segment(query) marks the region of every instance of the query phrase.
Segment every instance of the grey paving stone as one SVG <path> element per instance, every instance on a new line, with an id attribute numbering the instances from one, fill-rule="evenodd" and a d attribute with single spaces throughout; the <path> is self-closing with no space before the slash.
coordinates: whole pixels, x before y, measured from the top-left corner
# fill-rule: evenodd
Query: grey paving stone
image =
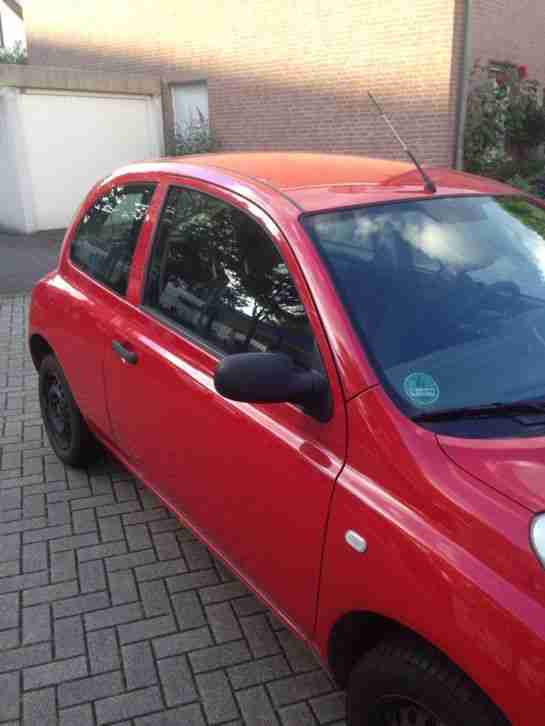
<path id="1" fill-rule="evenodd" d="M 26 668 L 23 672 L 24 689 L 29 690 L 46 686 L 55 685 L 70 680 L 87 675 L 87 665 L 86 658 L 82 657 L 78 657 L 49 663 L 38 666 Z"/>
<path id="2" fill-rule="evenodd" d="M 126 525 L 136 524 L 165 519 L 168 517 L 168 512 L 164 509 L 157 509 L 152 511 L 148 511 L 132 512 L 132 513 L 123 515 L 123 523 Z"/>
<path id="3" fill-rule="evenodd" d="M 258 599 L 252 595 L 246 595 L 248 596 L 237 598 L 232 604 L 233 608 L 236 614 L 240 617 L 257 614 L 266 611 L 266 607 Z"/>
<path id="4" fill-rule="evenodd" d="M 210 724 L 214 724 L 238 717 L 238 710 L 226 677 L 222 671 L 215 671 L 215 672 L 203 674 L 196 676 L 197 685 L 200 693 L 207 720 Z"/>
<path id="5" fill-rule="evenodd" d="M 55 618 L 63 617 L 100 610 L 107 608 L 110 604 L 109 595 L 105 592 L 98 592 L 58 601 L 53 603 L 53 613 Z"/>
<path id="6" fill-rule="evenodd" d="M 84 616 L 85 620 L 85 628 L 89 631 L 141 619 L 143 615 L 142 607 L 140 603 L 126 605 L 113 607 L 99 611 L 89 613 Z"/>
<path id="7" fill-rule="evenodd" d="M 143 524 L 139 525 L 134 525 L 127 528 L 125 533 L 128 544 L 131 551 L 135 551 L 152 547 L 152 541 L 146 525 Z"/>
<path id="8" fill-rule="evenodd" d="M 202 544 L 198 542 L 184 542 L 182 545 L 183 555 L 188 564 L 190 570 L 198 570 L 210 568 L 212 565 L 212 560 L 206 547 Z"/>
<path id="9" fill-rule="evenodd" d="M 60 711 L 59 715 L 60 719 L 59 726 L 94 726 L 94 718 L 91 704 L 85 704 L 83 705 L 74 707 Z"/>
<path id="10" fill-rule="evenodd" d="M 19 559 L 21 546 L 20 541 L 20 536 L 18 533 L 4 536 L 0 536 L 0 562 Z"/>
<path id="11" fill-rule="evenodd" d="M 176 626 L 174 618 L 170 615 L 147 619 L 136 622 L 118 626 L 119 641 L 123 644 L 134 642 L 145 639 L 149 639 L 176 631 Z"/>
<path id="12" fill-rule="evenodd" d="M 195 673 L 211 670 L 221 667 L 222 668 L 252 659 L 245 641 L 236 641 L 234 642 L 202 649 L 189 654 L 190 662 Z"/>
<path id="13" fill-rule="evenodd" d="M 166 560 L 179 558 L 181 553 L 179 544 L 174 532 L 170 532 L 157 532 L 153 534 L 153 542 L 159 558 L 161 560 Z"/>
<path id="14" fill-rule="evenodd" d="M 95 532 L 97 528 L 97 524 L 94 509 L 84 509 L 82 510 L 77 510 L 72 513 L 72 517 L 74 532 L 78 534 L 82 534 L 88 532 Z"/>
<path id="15" fill-rule="evenodd" d="M 100 496 L 94 496 L 83 498 L 76 499 L 72 501 L 71 506 L 73 511 L 81 509 L 93 508 L 114 503 L 113 497 L 110 495 L 102 495 Z"/>
<path id="16" fill-rule="evenodd" d="M 311 673 L 295 676 L 269 684 L 268 687 L 274 705 L 278 707 L 297 701 L 303 700 L 332 691 L 331 683 L 323 671 L 316 671 Z"/>
<path id="17" fill-rule="evenodd" d="M 194 704 L 143 717 L 137 718 L 134 722 L 135 726 L 206 726 L 206 724 L 199 705 Z M 234 723 L 229 726 L 236 726 Z"/>
<path id="18" fill-rule="evenodd" d="M 282 726 L 316 726 L 317 722 L 309 706 L 305 703 L 297 703 L 283 708 L 279 710 Z"/>
<path id="19" fill-rule="evenodd" d="M 128 689 L 135 689 L 153 685 L 157 682 L 157 674 L 150 644 L 146 641 L 122 647 L 122 655 L 127 685 Z"/>
<path id="20" fill-rule="evenodd" d="M 211 644 L 212 640 L 209 629 L 205 627 L 161 638 L 156 638 L 153 642 L 154 650 L 157 658 L 167 657 L 173 655 L 185 653 L 199 648 L 203 648 Z"/>
<path id="21" fill-rule="evenodd" d="M 1 578 L 0 581 L 0 594 L 17 591 L 27 588 L 30 588 L 46 584 L 50 580 L 47 571 L 40 571 L 11 577 Z"/>
<path id="22" fill-rule="evenodd" d="M 118 555 L 126 552 L 127 548 L 124 541 L 120 541 L 94 546 L 88 547 L 78 550 L 78 558 L 79 562 L 83 562 L 94 559 L 102 559 L 114 555 Z"/>
<path id="23" fill-rule="evenodd" d="M 108 517 L 114 515 L 120 515 L 134 511 L 141 510 L 140 503 L 136 500 L 132 501 L 128 501 L 117 504 L 115 503 L 97 507 L 96 512 L 98 517 Z"/>
<path id="24" fill-rule="evenodd" d="M 29 496 L 25 496 L 23 502 L 23 515 L 25 518 L 42 516 L 46 513 L 45 502 L 45 498 L 43 494 L 37 494 Z"/>
<path id="25" fill-rule="evenodd" d="M 111 598 L 114 605 L 119 605 L 135 601 L 139 599 L 134 575 L 132 570 L 120 570 L 108 573 L 108 581 Z"/>
<path id="26" fill-rule="evenodd" d="M 48 662 L 52 660 L 52 651 L 50 643 L 41 643 L 7 651 L 0 654 L 0 672 L 5 672 L 33 666 L 39 664 Z"/>
<path id="27" fill-rule="evenodd" d="M 81 547 L 85 547 L 98 544 L 98 536 L 93 532 L 62 538 L 50 541 L 50 551 L 54 553 L 64 550 L 75 550 Z"/>
<path id="28" fill-rule="evenodd" d="M 87 638 L 88 650 L 91 669 L 91 673 L 101 673 L 107 671 L 119 669 L 121 664 L 117 639 L 114 627 L 88 633 Z"/>
<path id="29" fill-rule="evenodd" d="M 100 700 L 95 703 L 95 707 L 98 725 L 100 725 L 122 719 L 133 718 L 140 715 L 149 714 L 162 709 L 163 705 L 159 688 L 155 686 L 137 691 Z"/>
<path id="30" fill-rule="evenodd" d="M 71 525 L 66 524 L 64 525 L 46 527 L 38 529 L 34 529 L 23 532 L 23 543 L 26 544 L 34 542 L 40 542 L 62 537 L 68 536 L 72 534 Z"/>
<path id="31" fill-rule="evenodd" d="M 23 721 L 24 726 L 35 726 L 39 723 L 39 726 L 58 726 L 58 720 L 56 710 L 55 693 L 53 688 L 49 688 L 25 694 L 24 698 L 23 711 L 24 714 Z"/>
<path id="32" fill-rule="evenodd" d="M 18 672 L 0 675 L 0 720 L 15 719 L 19 718 L 20 712 L 20 676 Z"/>
<path id="33" fill-rule="evenodd" d="M 47 545 L 44 541 L 39 543 L 29 544 L 23 546 L 23 572 L 32 572 L 44 570 L 48 567 L 47 549 Z"/>
<path id="34" fill-rule="evenodd" d="M 69 581 L 53 585 L 36 588 L 23 592 L 23 603 L 24 607 L 45 602 L 50 602 L 75 595 L 78 593 L 78 585 L 77 581 Z"/>
<path id="35" fill-rule="evenodd" d="M 171 593 L 194 589 L 218 583 L 218 577 L 217 572 L 214 569 L 199 571 L 166 578 L 167 586 Z"/>
<path id="36" fill-rule="evenodd" d="M 67 551 L 52 551 L 50 559 L 50 575 L 52 583 L 61 581 L 72 580 L 77 577 L 75 554 L 71 549 Z"/>
<path id="37" fill-rule="evenodd" d="M 24 608 L 22 612 L 23 616 L 23 644 L 26 645 L 51 639 L 51 621 L 50 608 L 49 603 L 35 606 Z"/>
<path id="38" fill-rule="evenodd" d="M 241 618 L 240 623 L 248 641 L 250 647 L 255 658 L 258 658 L 277 653 L 281 650 L 277 639 L 269 624 L 265 615 L 256 615 L 245 618 Z"/>
<path id="39" fill-rule="evenodd" d="M 79 575 L 80 589 L 82 593 L 88 593 L 106 589 L 106 581 L 103 560 L 92 560 L 85 562 L 79 564 Z"/>
<path id="40" fill-rule="evenodd" d="M 185 656 L 176 656 L 158 661 L 159 674 L 166 702 L 169 707 L 188 703 L 197 699 L 198 695 L 194 684 L 192 675 Z"/>
<path id="41" fill-rule="evenodd" d="M 227 672 L 232 686 L 235 690 L 241 689 L 275 680 L 291 674 L 290 668 L 284 656 L 279 655 L 269 657 L 230 667 Z"/>
<path id="42" fill-rule="evenodd" d="M 102 518 L 98 520 L 100 535 L 102 542 L 117 541 L 124 539 L 124 531 L 122 525 L 120 516 L 112 516 L 110 517 Z"/>
<path id="43" fill-rule="evenodd" d="M 200 592 L 201 599 L 204 604 L 210 604 L 216 602 L 226 601 L 239 596 L 248 595 L 248 590 L 239 581 L 203 588 Z"/>
<path id="44" fill-rule="evenodd" d="M 0 631 L 0 651 L 6 650 L 17 647 L 20 645 L 19 631 L 18 627 L 13 629 L 5 630 Z"/>
<path id="45" fill-rule="evenodd" d="M 146 617 L 150 618 L 155 616 L 171 614 L 171 606 L 170 599 L 163 580 L 155 581 L 141 583 L 139 589 L 143 604 Z"/>
<path id="46" fill-rule="evenodd" d="M 133 568 L 137 567 L 137 578 L 138 574 L 139 565 L 144 565 L 148 563 L 155 562 L 156 559 L 154 551 L 150 549 L 148 550 L 144 550 L 129 554 L 115 557 L 110 557 L 106 559 L 106 567 L 109 572 L 113 572 L 124 569 Z"/>
<path id="47" fill-rule="evenodd" d="M 123 680 L 120 672 L 111 672 L 77 680 L 62 684 L 57 688 L 59 706 L 63 708 L 81 703 L 88 702 L 122 693 L 124 690 Z"/>
<path id="48" fill-rule="evenodd" d="M 344 693 L 335 692 L 322 697 L 316 698 L 310 700 L 310 705 L 321 725 L 327 723 L 344 718 L 346 714 L 346 699 Z"/>
<path id="49" fill-rule="evenodd" d="M 138 581 L 146 581 L 161 578 L 169 577 L 178 574 L 187 572 L 187 565 L 183 559 L 178 559 L 176 560 L 172 560 L 154 563 L 153 565 L 149 565 L 136 568 L 136 576 Z"/>
<path id="50" fill-rule="evenodd" d="M 272 706 L 264 687 L 259 686 L 251 689 L 238 692 L 236 695 L 244 720 L 248 724 L 259 724 L 263 726 L 278 726 L 278 720 Z"/>
<path id="51" fill-rule="evenodd" d="M 206 606 L 206 617 L 214 635 L 215 640 L 219 643 L 221 643 L 242 638 L 242 633 L 236 618 L 229 602 Z"/>
<path id="52" fill-rule="evenodd" d="M 80 616 L 74 616 L 54 621 L 54 632 L 55 654 L 55 658 L 67 658 L 87 653 L 86 652 L 82 621 Z"/>
<path id="53" fill-rule="evenodd" d="M 302 672 L 314 670 L 318 667 L 318 663 L 309 649 L 305 647 L 304 643 L 287 630 L 284 630 L 276 634 L 285 653 L 289 663 L 294 672 Z"/>
<path id="54" fill-rule="evenodd" d="M 172 594 L 172 603 L 180 630 L 198 627 L 204 625 L 206 621 L 205 615 L 198 596 L 194 591 Z"/>
<path id="55" fill-rule="evenodd" d="M 49 503 L 47 507 L 47 517 L 49 526 L 61 525 L 70 523 L 71 519 L 71 514 L 69 504 L 63 501 L 55 503 Z"/>
<path id="56" fill-rule="evenodd" d="M 23 519 L 15 521 L 0 523 L 0 535 L 6 535 L 14 533 L 25 532 L 31 530 L 38 530 L 47 526 L 47 521 L 45 517 L 35 517 L 37 518 Z"/>

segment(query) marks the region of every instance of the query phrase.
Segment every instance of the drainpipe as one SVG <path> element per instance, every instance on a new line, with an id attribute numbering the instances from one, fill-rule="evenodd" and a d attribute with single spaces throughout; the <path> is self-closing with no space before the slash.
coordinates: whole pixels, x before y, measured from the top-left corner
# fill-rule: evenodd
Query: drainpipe
<path id="1" fill-rule="evenodd" d="M 464 0 L 463 50 L 462 54 L 458 92 L 456 122 L 455 161 L 455 166 L 458 170 L 463 168 L 464 148 L 464 133 L 467 103 L 467 93 L 468 93 L 471 53 L 473 0 Z"/>

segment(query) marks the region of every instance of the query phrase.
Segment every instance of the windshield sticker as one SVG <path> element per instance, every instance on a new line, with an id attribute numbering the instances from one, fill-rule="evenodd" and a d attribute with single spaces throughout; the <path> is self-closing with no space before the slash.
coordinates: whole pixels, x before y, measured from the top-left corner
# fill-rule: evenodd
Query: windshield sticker
<path id="1" fill-rule="evenodd" d="M 432 376 L 426 373 L 418 372 L 414 372 L 407 376 L 404 381 L 404 391 L 409 400 L 415 405 L 423 407 L 432 405 L 439 399 L 440 393 L 439 386 Z"/>

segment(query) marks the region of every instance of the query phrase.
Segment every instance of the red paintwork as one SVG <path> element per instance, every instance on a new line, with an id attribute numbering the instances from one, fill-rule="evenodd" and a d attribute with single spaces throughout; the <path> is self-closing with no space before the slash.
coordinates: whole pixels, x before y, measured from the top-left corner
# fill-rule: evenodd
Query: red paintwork
<path id="1" fill-rule="evenodd" d="M 133 165 L 104 181 L 92 191 L 75 220 L 109 185 L 145 179 L 159 184 L 140 236 L 125 301 L 103 288 L 71 265 L 67 253 L 75 225 L 68 230 L 57 270 L 36 285 L 32 301 L 30 335 L 42 335 L 57 354 L 85 417 L 99 436 L 126 465 L 145 482 L 297 632 L 326 660 L 332 625 L 350 611 L 367 611 L 386 616 L 419 633 L 445 652 L 489 694 L 515 726 L 541 726 L 545 689 L 545 572 L 529 546 L 531 513 L 545 508 L 544 449 L 541 440 L 468 441 L 436 436 L 405 418 L 384 393 L 354 333 L 325 270 L 298 220 L 302 211 L 426 196 L 412 168 L 402 163 L 313 155 L 223 155 Z M 314 328 L 332 388 L 334 415 L 330 422 L 321 425 L 288 403 L 270 406 L 233 403 L 216 394 L 212 381 L 217 359 L 140 307 L 143 277 L 161 205 L 169 184 L 186 184 L 211 193 L 252 214 L 268 228 L 291 271 Z M 428 170 L 442 194 L 514 193 L 503 185 L 445 170 Z M 138 365 L 129 367 L 110 351 L 114 337 L 139 352 Z M 369 551 L 358 555 L 343 539 L 348 528 L 365 536 Z"/>

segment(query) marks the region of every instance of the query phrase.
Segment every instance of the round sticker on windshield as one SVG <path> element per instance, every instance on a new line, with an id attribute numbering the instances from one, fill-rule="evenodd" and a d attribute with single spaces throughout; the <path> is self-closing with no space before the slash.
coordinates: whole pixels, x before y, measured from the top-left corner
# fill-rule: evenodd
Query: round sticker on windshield
<path id="1" fill-rule="evenodd" d="M 432 376 L 426 373 L 416 372 L 407 376 L 404 381 L 404 391 L 409 400 L 415 405 L 425 407 L 433 404 L 439 399 L 440 393 L 439 386 Z"/>

